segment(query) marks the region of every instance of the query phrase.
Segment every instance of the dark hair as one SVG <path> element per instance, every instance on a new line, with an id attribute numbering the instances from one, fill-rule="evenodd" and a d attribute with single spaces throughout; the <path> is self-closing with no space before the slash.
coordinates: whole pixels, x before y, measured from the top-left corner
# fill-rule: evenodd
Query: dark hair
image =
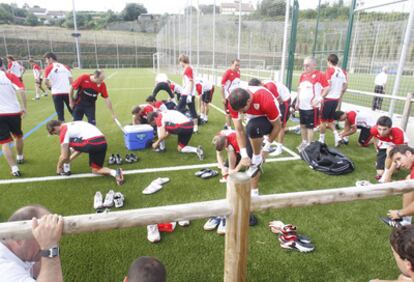
<path id="1" fill-rule="evenodd" d="M 251 86 L 261 86 L 262 84 L 261 80 L 256 78 L 253 78 L 249 80 L 248 85 Z"/>
<path id="2" fill-rule="evenodd" d="M 410 153 L 414 154 L 414 149 L 405 144 L 400 144 L 402 145 L 397 145 L 392 148 L 389 153 L 388 156 L 391 158 L 397 153 L 405 154 L 407 152 L 412 152 Z"/>
<path id="3" fill-rule="evenodd" d="M 129 268 L 127 277 L 129 282 L 162 282 L 166 281 L 166 270 L 163 264 L 157 259 L 153 257 L 145 256 L 137 259 L 133 262 Z"/>
<path id="4" fill-rule="evenodd" d="M 0 59 L 0 68 L 4 66 L 4 60 L 1 56 Z"/>
<path id="5" fill-rule="evenodd" d="M 55 61 L 57 61 L 57 57 L 54 53 L 50 52 L 46 52 L 48 53 L 45 53 L 43 57 L 49 59 L 51 58 L 52 59 Z"/>
<path id="6" fill-rule="evenodd" d="M 336 66 L 338 64 L 339 60 L 337 55 L 335 54 L 330 54 L 327 59 L 332 65 Z"/>
<path id="7" fill-rule="evenodd" d="M 31 205 L 20 208 L 12 214 L 8 220 L 8 222 L 21 221 L 30 220 L 34 217 L 37 218 L 41 218 L 43 215 L 51 213 L 43 206 L 39 205 Z"/>
<path id="8" fill-rule="evenodd" d="M 156 102 L 156 98 L 153 96 L 151 95 L 147 97 L 146 102 L 151 103 Z"/>
<path id="9" fill-rule="evenodd" d="M 29 63 L 35 63 L 34 59 L 32 58 L 30 58 L 29 61 Z"/>
<path id="10" fill-rule="evenodd" d="M 49 134 L 53 134 L 54 128 L 58 126 L 62 125 L 63 122 L 61 121 L 55 120 L 51 120 L 46 124 L 46 128 Z"/>
<path id="11" fill-rule="evenodd" d="M 222 151 L 224 149 L 225 145 L 226 137 L 222 135 L 217 135 L 213 138 L 212 142 L 215 146 L 216 151 Z"/>
<path id="12" fill-rule="evenodd" d="M 148 124 L 150 124 L 154 121 L 157 116 L 158 118 L 158 113 L 156 112 L 151 112 L 147 114 L 147 120 Z"/>
<path id="13" fill-rule="evenodd" d="M 6 58 L 11 60 L 14 61 L 15 61 L 14 57 L 11 55 L 7 55 Z"/>
<path id="14" fill-rule="evenodd" d="M 137 114 L 141 111 L 141 107 L 139 106 L 134 106 L 131 111 L 131 114 Z"/>
<path id="15" fill-rule="evenodd" d="M 236 63 L 234 62 L 239 62 L 240 64 L 240 59 L 236 59 L 238 58 L 232 60 L 232 64 Z"/>
<path id="16" fill-rule="evenodd" d="M 98 69 L 96 69 L 93 74 L 93 75 L 95 78 L 99 78 L 103 72 L 102 70 Z"/>
<path id="17" fill-rule="evenodd" d="M 235 88 L 230 94 L 228 98 L 230 104 L 233 110 L 238 111 L 243 108 L 247 105 L 247 102 L 250 97 L 250 94 L 245 90 L 241 88 Z"/>
<path id="18" fill-rule="evenodd" d="M 411 264 L 411 270 L 414 270 L 414 225 L 410 224 L 410 225 L 403 226 L 399 228 L 395 228 L 392 232 L 390 236 L 390 243 L 394 251 L 399 255 L 402 260 L 408 260 Z"/>
<path id="19" fill-rule="evenodd" d="M 189 57 L 187 55 L 183 54 L 181 54 L 178 59 L 179 61 L 180 62 L 184 62 L 182 63 L 187 64 L 191 63 L 189 61 Z"/>
<path id="20" fill-rule="evenodd" d="M 390 117 L 386 116 L 381 116 L 377 121 L 376 125 L 384 126 L 390 128 L 392 127 L 392 119 Z"/>
<path id="21" fill-rule="evenodd" d="M 334 120 L 338 120 L 336 121 L 340 120 L 341 116 L 345 114 L 345 112 L 341 111 L 336 111 L 334 114 Z"/>

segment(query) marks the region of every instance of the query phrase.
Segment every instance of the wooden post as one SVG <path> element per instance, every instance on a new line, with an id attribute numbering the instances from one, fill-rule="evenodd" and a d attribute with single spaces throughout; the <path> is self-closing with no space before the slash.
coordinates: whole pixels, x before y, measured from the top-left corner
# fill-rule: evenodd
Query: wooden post
<path id="1" fill-rule="evenodd" d="M 232 213 L 227 218 L 226 226 L 225 245 L 224 279 L 225 282 L 240 282 L 247 281 L 247 262 L 248 240 L 249 217 L 251 196 L 250 195 L 250 178 L 244 173 L 237 173 L 229 177 L 227 187 L 227 199 Z"/>
<path id="2" fill-rule="evenodd" d="M 412 103 L 413 93 L 409 92 L 411 93 L 407 93 L 407 97 L 405 102 L 400 127 L 405 131 L 406 131 L 409 119 L 410 116 Z"/>

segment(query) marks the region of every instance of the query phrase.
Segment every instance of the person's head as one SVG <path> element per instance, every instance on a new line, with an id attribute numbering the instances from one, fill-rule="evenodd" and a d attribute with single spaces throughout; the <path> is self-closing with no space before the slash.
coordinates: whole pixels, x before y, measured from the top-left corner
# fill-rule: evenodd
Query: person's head
<path id="1" fill-rule="evenodd" d="M 4 60 L 1 56 L 0 59 L 0 70 L 4 70 L 5 65 L 4 64 Z"/>
<path id="2" fill-rule="evenodd" d="M 328 65 L 331 66 L 336 66 L 338 64 L 339 60 L 338 56 L 335 54 L 330 54 L 327 59 Z"/>
<path id="3" fill-rule="evenodd" d="M 43 56 L 47 64 L 50 64 L 57 61 L 57 57 L 54 53 L 50 52 L 46 52 L 48 53 L 44 53 L 46 54 Z"/>
<path id="4" fill-rule="evenodd" d="M 256 78 L 253 78 L 249 80 L 248 85 L 251 86 L 261 86 L 263 85 L 261 80 Z"/>
<path id="5" fill-rule="evenodd" d="M 135 260 L 130 266 L 128 271 L 128 275 L 125 277 L 124 282 L 162 282 L 166 281 L 166 270 L 163 264 L 156 258 L 147 256 L 143 256 Z"/>
<path id="6" fill-rule="evenodd" d="M 231 69 L 234 71 L 238 72 L 240 69 L 240 60 L 238 59 L 234 59 L 232 62 Z"/>
<path id="7" fill-rule="evenodd" d="M 414 276 L 414 225 L 407 225 L 399 228 L 395 228 L 392 232 L 390 236 L 390 242 L 395 259 L 400 270 L 405 276 L 413 278 Z"/>
<path id="8" fill-rule="evenodd" d="M 29 62 L 31 65 L 35 64 L 35 62 L 33 58 L 31 58 L 30 57 Z"/>
<path id="9" fill-rule="evenodd" d="M 391 160 L 395 163 L 398 168 L 401 167 L 408 169 L 412 169 L 411 168 L 414 164 L 414 149 L 408 146 L 408 145 L 402 144 L 404 145 L 398 145 L 392 148 L 389 153 L 388 155 Z"/>
<path id="10" fill-rule="evenodd" d="M 388 68 L 389 67 L 385 66 L 382 68 L 382 72 L 387 73 L 388 73 Z"/>
<path id="11" fill-rule="evenodd" d="M 179 64 L 183 67 L 190 64 L 190 61 L 188 56 L 184 54 L 181 54 L 178 59 L 179 60 Z"/>
<path id="12" fill-rule="evenodd" d="M 96 69 L 92 75 L 92 78 L 93 82 L 97 83 L 95 84 L 100 84 L 104 81 L 105 77 L 105 73 L 102 70 L 98 69 L 97 70 Z"/>
<path id="13" fill-rule="evenodd" d="M 8 63 L 15 61 L 14 57 L 12 55 L 8 55 L 6 56 Z"/>
<path id="14" fill-rule="evenodd" d="M 141 111 L 141 107 L 139 106 L 134 106 L 131 111 L 131 114 L 134 115 L 140 114 L 138 113 Z"/>
<path id="15" fill-rule="evenodd" d="M 33 237 L 32 239 L 22 240 L 13 240 L 9 239 L 4 241 L 5 245 L 19 258 L 24 261 L 39 261 L 40 257 L 39 253 L 40 251 L 40 247 L 36 240 Z M 14 212 L 8 220 L 8 222 L 23 221 L 32 220 L 32 218 L 40 219 L 41 217 L 50 213 L 46 208 L 40 205 L 29 205 L 21 208 Z"/>
<path id="16" fill-rule="evenodd" d="M 231 106 L 234 111 L 241 112 L 243 113 L 247 111 L 250 106 L 252 99 L 250 94 L 247 90 L 240 88 L 235 88 L 230 94 L 228 98 L 229 102 Z"/>
<path id="17" fill-rule="evenodd" d="M 61 126 L 63 123 L 62 121 L 56 120 L 51 120 L 46 124 L 46 128 L 49 134 L 52 135 L 59 135 L 60 133 Z"/>
<path id="18" fill-rule="evenodd" d="M 334 120 L 341 121 L 345 121 L 346 119 L 346 113 L 342 111 L 336 111 L 334 114 Z"/>
<path id="19" fill-rule="evenodd" d="M 151 95 L 147 97 L 146 102 L 150 104 L 154 104 L 156 102 L 156 98 L 153 96 Z"/>
<path id="20" fill-rule="evenodd" d="M 148 112 L 147 119 L 148 124 L 153 125 L 151 126 L 155 126 L 155 119 L 158 117 L 159 113 L 157 112 L 150 112 L 149 114 Z"/>
<path id="21" fill-rule="evenodd" d="M 378 132 L 380 136 L 385 137 L 389 135 L 391 131 L 392 123 L 392 121 L 390 117 L 386 116 L 381 116 L 377 121 L 376 125 L 377 125 Z"/>
<path id="22" fill-rule="evenodd" d="M 303 64 L 304 70 L 305 73 L 309 73 L 313 71 L 314 70 L 316 66 L 316 62 L 315 58 L 311 57 L 306 57 Z"/>
<path id="23" fill-rule="evenodd" d="M 225 148 L 227 144 L 226 143 L 227 141 L 225 136 L 221 135 L 217 135 L 213 138 L 212 142 L 215 147 L 216 151 L 222 152 L 221 151 Z"/>

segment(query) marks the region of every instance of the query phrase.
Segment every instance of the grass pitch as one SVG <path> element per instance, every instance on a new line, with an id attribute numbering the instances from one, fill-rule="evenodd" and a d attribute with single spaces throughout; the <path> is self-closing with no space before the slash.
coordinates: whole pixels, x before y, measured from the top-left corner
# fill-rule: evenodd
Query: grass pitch
<path id="1" fill-rule="evenodd" d="M 390 197 L 385 199 L 321 206 L 276 210 L 258 213 L 259 224 L 249 229 L 248 281 L 366 281 L 373 278 L 392 279 L 399 275 L 391 253 L 388 241 L 390 229 L 378 220 L 378 216 L 385 214 L 388 209 L 401 207 L 401 197 Z M 69 236 L 64 236 L 61 243 L 61 253 L 65 281 L 122 281 L 131 262 L 140 255 L 157 256 L 166 265 L 169 281 L 219 281 L 223 280 L 224 238 L 213 232 L 207 232 L 202 229 L 205 220 L 196 220 L 187 228 L 178 227 L 172 234 L 162 234 L 162 241 L 157 244 L 150 244 L 146 238 L 146 228 L 134 228 Z M 112 179 L 104 177 L 33 183 L 0 185 L 0 220 L 5 221 L 13 211 L 24 205 L 38 203 L 46 206 L 52 211 L 66 216 L 93 212 L 93 197 L 96 191 L 105 193 L 110 189 L 123 192 L 127 200 L 124 209 L 131 209 L 225 198 L 225 186 L 218 182 L 218 177 L 207 180 L 196 178 L 193 170 L 173 172 L 126 175 L 126 184 L 118 188 Z M 349 186 L 353 186 L 356 180 L 367 179 L 374 182 L 375 168 L 375 149 L 357 147 L 355 135 L 349 145 L 339 149 L 356 163 L 356 171 L 346 176 L 329 176 L 313 171 L 301 160 L 270 163 L 266 164 L 260 186 L 261 194 L 282 193 Z M 176 153 L 176 139 L 173 135 L 167 141 L 167 153 L 157 154 L 150 150 L 138 151 L 140 162 L 122 166 L 125 170 L 132 169 L 210 163 L 215 161 L 215 153 L 210 141 L 215 133 L 223 127 L 223 114 L 211 108 L 209 124 L 201 127 L 200 133 L 194 136 L 189 144 L 205 146 L 206 159 L 200 163 L 195 155 Z M 152 91 L 154 74 L 149 70 L 126 69 L 122 70 L 107 70 L 109 93 L 120 121 L 125 124 L 130 123 L 130 110 L 132 106 L 143 102 Z M 24 177 L 50 176 L 55 174 L 55 167 L 59 152 L 58 137 L 48 136 L 44 126 L 25 139 L 25 157 L 27 161 L 21 168 Z M 317 248 L 313 253 L 303 254 L 281 249 L 276 236 L 269 231 L 266 223 L 276 219 L 297 225 L 300 233 L 310 236 Z M 108 152 L 126 154 L 122 136 L 100 97 L 97 103 L 97 125 L 106 136 L 109 144 Z M 50 96 L 37 102 L 29 100 L 28 114 L 23 122 L 26 133 L 55 112 Z M 172 181 L 156 194 L 144 196 L 141 192 L 155 177 L 170 177 Z M 72 173 L 88 173 L 87 156 L 82 156 L 72 164 Z M 287 134 L 286 146 L 292 149 L 300 144 L 299 135 Z M 0 157 L 0 179 L 11 178 L 5 159 Z M 29 72 L 25 77 L 29 99 L 33 97 L 33 77 Z M 220 107 L 219 91 L 216 91 L 214 103 Z M 327 143 L 333 145 L 332 135 L 328 134 Z M 407 172 L 400 172 L 395 178 L 403 178 Z M 75 71 L 75 78 L 80 73 Z"/>

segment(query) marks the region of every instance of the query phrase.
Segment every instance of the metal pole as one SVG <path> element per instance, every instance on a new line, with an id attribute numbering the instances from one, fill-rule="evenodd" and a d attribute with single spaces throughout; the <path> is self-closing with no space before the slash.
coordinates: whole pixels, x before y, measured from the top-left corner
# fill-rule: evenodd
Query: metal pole
<path id="1" fill-rule="evenodd" d="M 349 14 L 349 18 L 347 32 L 347 36 L 345 45 L 344 50 L 344 56 L 342 64 L 342 68 L 347 70 L 349 51 L 352 34 L 353 25 L 354 19 L 354 12 L 356 5 L 356 0 L 352 0 L 352 3 L 350 7 Z"/>
<path id="2" fill-rule="evenodd" d="M 240 55 L 241 41 L 241 14 L 242 4 L 242 0 L 239 0 L 239 15 L 238 36 L 238 45 L 237 58 L 240 59 Z"/>
<path id="3" fill-rule="evenodd" d="M 189 55 L 190 63 L 192 60 L 192 29 L 192 0 L 190 0 L 190 5 L 189 22 Z"/>
<path id="4" fill-rule="evenodd" d="M 286 85 L 291 91 L 292 85 L 292 81 L 294 65 L 295 56 L 296 44 L 296 40 L 297 28 L 299 9 L 299 5 L 298 0 L 294 0 L 292 12 L 292 18 L 291 33 L 289 47 L 289 52 L 288 67 L 286 81 Z"/>
<path id="5" fill-rule="evenodd" d="M 117 62 L 117 66 L 118 70 L 120 66 L 119 53 L 119 49 L 117 36 L 116 38 L 115 36 L 116 46 Z"/>
<path id="6" fill-rule="evenodd" d="M 177 58 L 176 49 L 176 17 L 174 14 L 173 19 L 174 20 L 173 27 L 173 58 L 172 63 L 173 67 L 175 66 L 175 62 Z"/>
<path id="7" fill-rule="evenodd" d="M 134 37 L 135 53 L 135 65 L 138 69 L 138 52 L 137 41 L 136 37 Z"/>
<path id="8" fill-rule="evenodd" d="M 411 92 L 407 94 L 407 98 L 405 103 L 400 126 L 405 132 L 407 129 L 407 127 L 411 111 L 411 110 L 413 94 Z"/>
<path id="9" fill-rule="evenodd" d="M 96 65 L 99 70 L 99 64 L 97 50 L 96 35 L 95 33 L 94 35 L 94 39 L 95 55 Z"/>
<path id="10" fill-rule="evenodd" d="M 75 6 L 75 0 L 72 0 L 73 10 L 73 19 L 74 25 L 75 43 L 77 55 L 77 58 L 78 68 L 81 68 L 80 52 L 79 39 L 78 35 L 77 34 L 79 33 L 77 27 L 76 13 Z"/>
<path id="11" fill-rule="evenodd" d="M 178 15 L 178 34 L 181 35 L 181 15 Z M 181 36 L 179 36 L 178 39 L 178 51 L 179 55 L 182 54 L 181 49 Z M 174 59 L 177 60 L 177 57 Z"/>
<path id="12" fill-rule="evenodd" d="M 354 65 L 354 62 L 355 54 L 357 46 L 356 42 L 358 42 L 359 36 L 359 21 L 360 13 L 358 13 L 356 19 L 357 24 L 355 27 L 355 35 L 353 39 L 352 46 L 351 55 L 350 57 L 349 68 L 351 71 Z"/>
<path id="13" fill-rule="evenodd" d="M 26 40 L 27 44 L 28 56 L 30 59 L 31 55 L 30 50 L 29 39 Z"/>
<path id="14" fill-rule="evenodd" d="M 317 41 L 319 25 L 320 17 L 320 8 L 321 0 L 319 0 L 318 3 L 318 9 L 316 22 L 315 33 L 313 45 L 312 52 L 313 58 L 315 55 L 316 45 Z"/>
<path id="15" fill-rule="evenodd" d="M 412 30 L 414 23 L 414 0 L 410 0 L 410 12 L 408 21 L 405 33 L 405 35 L 402 48 L 401 50 L 401 54 L 397 71 L 392 93 L 392 96 L 397 96 L 400 85 L 402 74 L 405 66 L 407 55 L 409 51 L 410 43 L 412 34 Z M 392 99 L 390 104 L 389 113 L 390 117 L 392 117 L 394 113 L 395 109 L 395 101 L 396 100 Z"/>
<path id="16" fill-rule="evenodd" d="M 212 68 L 214 72 L 215 66 L 215 39 L 216 21 L 216 0 L 214 0 L 213 18 L 213 27 L 212 44 Z M 214 74 L 213 77 L 215 78 Z"/>
<path id="17" fill-rule="evenodd" d="M 6 55 L 10 54 L 8 52 L 8 50 L 6 40 L 5 34 L 3 30 L 3 39 Z"/>
<path id="18" fill-rule="evenodd" d="M 290 0 L 287 0 L 286 3 L 285 14 L 285 18 L 283 40 L 282 54 L 281 63 L 281 67 L 279 75 L 279 81 L 282 82 L 283 82 L 286 65 L 286 59 L 288 40 L 288 28 L 289 24 L 290 8 Z"/>
<path id="19" fill-rule="evenodd" d="M 252 36 L 252 32 L 250 32 L 249 37 L 248 52 L 248 59 L 249 57 L 248 67 L 250 70 L 251 66 L 251 48 Z"/>
<path id="20" fill-rule="evenodd" d="M 369 73 L 372 73 L 374 66 L 374 62 L 378 49 L 378 37 L 381 26 L 381 23 L 379 23 L 376 28 L 376 30 L 374 42 L 374 48 L 372 54 L 370 66 Z"/>
<path id="21" fill-rule="evenodd" d="M 197 70 L 198 70 L 200 62 L 200 11 L 199 0 L 197 0 Z"/>

